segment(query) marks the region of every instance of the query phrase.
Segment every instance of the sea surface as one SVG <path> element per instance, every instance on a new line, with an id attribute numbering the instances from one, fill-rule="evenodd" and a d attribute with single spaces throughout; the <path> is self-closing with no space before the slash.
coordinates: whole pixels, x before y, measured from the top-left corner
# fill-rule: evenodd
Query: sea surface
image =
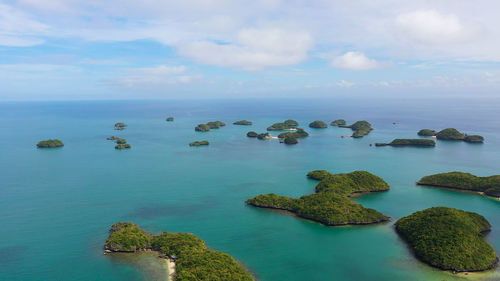
<path id="1" fill-rule="evenodd" d="M 242 263 L 261 281 L 326 280 L 346 281 L 359 280 L 404 280 L 408 281 L 433 280 L 500 280 L 500 269 L 482 274 L 456 275 L 436 270 L 418 261 L 395 233 L 393 225 L 396 220 L 413 212 L 434 206 L 446 206 L 476 212 L 486 217 L 492 225 L 488 240 L 500 254 L 500 201 L 478 195 L 418 186 L 414 183 L 425 175 L 442 172 L 462 171 L 484 176 L 500 173 L 500 98 L 449 99 L 369 99 L 344 98 L 327 100 L 310 99 L 142 101 L 0 102 L 0 280 L 166 280 L 165 263 L 151 255 L 119 256 L 103 255 L 102 247 L 112 223 L 130 220 L 155 235 L 164 231 L 194 233 L 206 242 L 209 247 L 226 252 Z M 392 222 L 366 226 L 329 227 L 278 212 L 246 206 L 245 200 L 261 193 L 273 193 L 290 196 L 299 196 L 312 193 L 317 182 L 306 178 L 307 171 L 325 169 L 333 173 L 367 170 L 381 177 L 391 185 L 391 191 L 359 197 L 355 201 L 390 216 Z M 418 129 L 439 129 L 454 127 L 469 134 L 482 134 L 486 140 L 484 144 L 438 141 L 435 148 L 401 148 L 368 146 L 376 142 L 388 142 L 395 138 L 416 138 Z M 295 118 L 311 135 L 293 147 L 281 144 L 276 140 L 262 141 L 245 137 L 248 131 L 265 132 L 266 126 Z M 306 124 L 315 120 L 331 121 L 342 117 L 350 123 L 367 119 L 375 129 L 362 139 L 340 138 L 352 132 L 345 128 L 310 129 Z M 227 126 L 206 133 L 193 131 L 196 125 L 216 120 L 226 122 Z M 66 144 L 62 149 L 36 149 L 38 140 L 59 138 Z M 133 146 L 130 150 L 115 150 L 113 142 L 105 139 L 112 135 L 123 137 Z M 209 147 L 189 147 L 188 142 L 208 139 Z M 253 126 L 234 126 L 232 122 L 243 119 L 254 121 Z M 124 131 L 114 131 L 113 124 L 123 121 L 129 125 Z M 165 122 L 167 116 L 176 117 L 174 122 Z"/>

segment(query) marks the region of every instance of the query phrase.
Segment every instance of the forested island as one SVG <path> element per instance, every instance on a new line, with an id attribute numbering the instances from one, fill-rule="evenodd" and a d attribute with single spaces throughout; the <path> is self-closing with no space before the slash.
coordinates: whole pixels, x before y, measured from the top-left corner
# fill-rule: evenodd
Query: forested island
<path id="1" fill-rule="evenodd" d="M 122 144 L 117 144 L 115 147 L 115 149 L 127 149 L 131 148 L 131 145 L 126 143 Z"/>
<path id="2" fill-rule="evenodd" d="M 209 125 L 205 124 L 199 124 L 199 125 L 195 127 L 195 131 L 199 131 L 204 132 L 210 131 L 210 129 L 211 129 Z"/>
<path id="3" fill-rule="evenodd" d="M 291 127 L 295 127 L 299 126 L 299 123 L 296 121 L 291 119 L 287 119 L 289 120 L 286 120 L 283 122 L 286 126 Z"/>
<path id="4" fill-rule="evenodd" d="M 484 237 L 485 232 L 490 231 L 491 227 L 488 221 L 479 214 L 446 207 L 436 207 L 416 212 L 397 221 L 395 225 L 397 233 L 408 243 L 417 258 L 426 263 L 434 267 L 444 270 L 449 270 L 455 272 L 465 272 L 482 271 L 492 269 L 498 262 L 497 256 L 492 246 L 488 244 Z"/>
<path id="5" fill-rule="evenodd" d="M 289 126 L 284 123 L 275 123 L 273 124 L 267 128 L 267 131 L 275 131 L 286 130 L 290 130 L 294 129 L 293 127 Z"/>
<path id="6" fill-rule="evenodd" d="M 329 124 L 332 126 L 335 126 L 346 125 L 346 121 L 343 119 L 338 119 L 333 121 Z"/>
<path id="7" fill-rule="evenodd" d="M 433 136 L 440 140 L 456 140 L 463 141 L 471 143 L 483 143 L 485 138 L 479 135 L 468 135 L 457 130 L 458 129 L 452 128 L 447 128 L 437 132 L 436 131 L 429 129 L 424 129 L 420 130 L 417 134 L 420 136 Z"/>
<path id="8" fill-rule="evenodd" d="M 209 145 L 209 142 L 205 140 L 201 141 L 197 141 L 189 143 L 189 146 L 202 146 Z"/>
<path id="9" fill-rule="evenodd" d="M 122 122 L 117 122 L 116 124 L 115 122 L 114 129 L 117 130 L 121 130 L 125 129 L 126 126 L 127 128 L 127 124 L 126 124 Z"/>
<path id="10" fill-rule="evenodd" d="M 365 171 L 358 171 L 342 174 L 332 174 L 323 170 L 317 170 L 308 173 L 308 177 L 315 180 L 320 180 L 315 189 L 316 193 L 295 198 L 273 194 L 269 194 L 259 195 L 246 201 L 247 204 L 258 207 L 285 210 L 293 213 L 300 217 L 311 220 L 316 221 L 329 226 L 348 225 L 360 225 L 378 223 L 388 221 L 389 217 L 384 215 L 373 209 L 366 208 L 350 199 L 351 195 L 385 191 L 389 190 L 389 186 L 384 180 L 377 176 Z"/>
<path id="11" fill-rule="evenodd" d="M 403 146 L 409 146 L 430 147 L 434 147 L 436 144 L 434 140 L 424 139 L 394 139 L 392 142 L 388 143 L 376 143 L 375 146 L 394 146 L 398 147 Z"/>
<path id="12" fill-rule="evenodd" d="M 441 187 L 459 190 L 464 190 L 480 192 L 484 193 L 486 195 L 494 197 L 500 197 L 500 175 L 495 175 L 487 177 L 479 177 L 469 173 L 459 172 L 451 172 L 445 173 L 436 174 L 424 177 L 417 182 L 417 184 L 422 185 L 437 187 Z"/>
<path id="13" fill-rule="evenodd" d="M 61 140 L 57 139 L 50 139 L 48 140 L 43 140 L 38 142 L 36 146 L 39 148 L 51 148 L 60 147 L 64 146 L 63 142 Z"/>
<path id="14" fill-rule="evenodd" d="M 305 130 L 301 128 L 297 128 L 294 132 L 285 132 L 278 135 L 278 138 L 283 142 L 286 144 L 297 144 L 299 138 L 303 138 L 309 136 L 309 135 Z"/>
<path id="15" fill-rule="evenodd" d="M 166 121 L 170 122 L 174 121 L 174 117 L 168 117 L 167 116 Z"/>
<path id="16" fill-rule="evenodd" d="M 252 123 L 251 121 L 244 120 L 240 120 L 242 121 L 237 121 L 232 124 L 237 125 L 244 125 L 248 126 L 253 124 Z"/>
<path id="17" fill-rule="evenodd" d="M 316 120 L 312 122 L 309 125 L 310 128 L 326 128 L 329 126 L 326 123 L 320 120 Z"/>
<path id="18" fill-rule="evenodd" d="M 114 252 L 132 252 L 148 250 L 158 251 L 160 257 L 175 261 L 175 274 L 173 278 L 176 281 L 184 281 L 201 280 L 214 281 L 233 280 L 250 281 L 255 279 L 233 258 L 229 255 L 225 253 L 207 248 L 204 241 L 192 234 L 188 233 L 176 233 L 164 232 L 159 235 L 152 235 L 143 230 L 138 226 L 130 222 L 121 222 L 113 225 L 109 231 L 109 236 L 104 245 L 105 251 Z"/>
<path id="19" fill-rule="evenodd" d="M 249 131 L 247 134 L 247 137 L 254 138 L 256 138 L 258 135 L 259 134 L 253 131 Z"/>
<path id="20" fill-rule="evenodd" d="M 224 122 L 218 121 L 212 121 L 205 124 L 200 124 L 195 127 L 195 131 L 206 132 L 211 130 L 212 129 L 218 129 L 226 125 Z"/>
<path id="21" fill-rule="evenodd" d="M 368 134 L 374 128 L 372 128 L 370 123 L 364 120 L 360 121 L 358 121 L 351 125 L 338 125 L 339 127 L 346 128 L 351 128 L 353 131 L 352 137 L 355 138 L 360 138 Z"/>

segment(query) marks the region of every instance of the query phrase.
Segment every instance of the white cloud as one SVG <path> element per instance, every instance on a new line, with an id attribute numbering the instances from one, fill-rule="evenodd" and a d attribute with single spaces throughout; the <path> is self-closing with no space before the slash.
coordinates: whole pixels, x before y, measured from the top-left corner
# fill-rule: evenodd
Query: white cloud
<path id="1" fill-rule="evenodd" d="M 261 29 L 244 29 L 239 32 L 235 41 L 228 44 L 221 44 L 208 41 L 199 41 L 186 44 L 179 47 L 179 52 L 183 55 L 193 58 L 200 63 L 220 66 L 235 67 L 239 67 L 250 70 L 256 70 L 271 66 L 280 66 L 297 64 L 307 58 L 307 51 L 311 49 L 314 45 L 312 37 L 306 31 L 294 31 L 275 28 L 265 28 Z"/>
<path id="2" fill-rule="evenodd" d="M 40 36 L 47 32 L 49 28 L 48 26 L 31 18 L 30 15 L 20 10 L 4 4 L 0 3 L 0 46 L 12 46 L 23 47 L 37 45 L 42 43 L 45 41 Z"/>
<path id="3" fill-rule="evenodd" d="M 348 52 L 343 55 L 339 56 L 335 58 L 331 61 L 331 65 L 337 68 L 351 70 L 368 70 L 379 69 L 387 67 L 389 65 L 386 63 L 381 63 L 375 60 L 370 59 L 360 52 Z"/>
<path id="4" fill-rule="evenodd" d="M 164 85 L 181 84 L 188 84 L 202 78 L 201 75 L 191 74 L 186 73 L 187 68 L 184 66 L 171 66 L 161 65 L 156 67 L 140 68 L 130 68 L 123 70 L 123 73 L 120 77 L 107 81 L 113 84 L 128 88 L 145 87 L 143 86 L 151 87 Z"/>
<path id="5" fill-rule="evenodd" d="M 347 80 L 342 80 L 338 82 L 337 81 L 337 86 L 347 88 L 351 88 L 349 87 L 355 86 L 355 83 L 346 81 Z"/>
<path id="6" fill-rule="evenodd" d="M 410 39 L 422 44 L 444 44 L 460 42 L 468 39 L 471 33 L 461 22 L 457 16 L 453 14 L 442 14 L 434 10 L 419 10 L 413 12 L 401 14 L 397 16 L 395 21 L 396 25 L 400 30 L 402 35 L 406 36 Z"/>

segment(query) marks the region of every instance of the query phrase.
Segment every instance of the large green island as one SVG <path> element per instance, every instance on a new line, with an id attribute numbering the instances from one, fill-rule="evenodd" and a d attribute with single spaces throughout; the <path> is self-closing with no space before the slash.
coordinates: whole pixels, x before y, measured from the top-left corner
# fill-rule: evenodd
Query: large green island
<path id="1" fill-rule="evenodd" d="M 498 259 L 492 246 L 488 244 L 484 237 L 484 233 L 490 231 L 491 227 L 488 221 L 479 214 L 446 207 L 435 207 L 425 210 L 416 212 L 397 221 L 395 225 L 397 233 L 407 242 L 417 258 L 426 263 L 434 267 L 444 270 L 449 270 L 455 272 L 464 272 L 483 271 L 491 269 L 497 264 Z"/>
<path id="2" fill-rule="evenodd" d="M 461 190 L 481 192 L 489 196 L 496 197 L 500 197 L 500 175 L 495 175 L 487 177 L 479 177 L 469 173 L 457 172 L 449 172 L 447 173 L 443 173 L 426 176 L 419 180 L 417 183 L 419 185 L 448 188 L 457 190 Z"/>
<path id="3" fill-rule="evenodd" d="M 350 197 L 354 194 L 361 194 L 375 192 L 380 192 L 389 190 L 389 186 L 384 180 L 377 176 L 365 171 L 358 171 L 342 174 L 332 174 L 323 170 L 319 170 L 308 173 L 307 177 L 320 181 L 315 188 L 316 193 L 303 196 L 299 198 L 294 198 L 272 194 L 259 195 L 246 201 L 247 204 L 258 207 L 265 208 L 285 210 L 294 213 L 300 217 L 322 223 L 329 226 L 350 225 L 361 225 L 377 223 L 388 221 L 389 217 L 373 209 L 366 208 L 360 204 L 353 202 Z"/>
<path id="4" fill-rule="evenodd" d="M 229 255 L 225 253 L 207 248 L 203 240 L 192 234 L 188 233 L 174 233 L 164 232 L 159 235 L 152 235 L 143 230 L 138 226 L 130 222 L 121 222 L 113 225 L 109 232 L 109 236 L 104 245 L 105 252 L 134 252 L 138 251 L 151 250 L 159 252 L 161 256 L 175 261 L 175 274 L 173 278 L 176 281 L 206 280 L 215 281 L 235 280 L 248 281 L 254 280 L 252 276 L 233 258 Z"/>
<path id="5" fill-rule="evenodd" d="M 63 142 L 57 139 L 51 139 L 47 140 L 40 141 L 37 143 L 37 147 L 40 148 L 51 148 L 60 147 L 64 146 Z"/>

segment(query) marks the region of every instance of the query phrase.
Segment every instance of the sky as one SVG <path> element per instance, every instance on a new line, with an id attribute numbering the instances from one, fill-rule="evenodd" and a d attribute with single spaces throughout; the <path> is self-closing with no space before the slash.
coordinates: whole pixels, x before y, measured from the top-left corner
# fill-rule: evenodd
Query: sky
<path id="1" fill-rule="evenodd" d="M 500 1 L 496 0 L 353 0 L 349 1 L 331 0 L 255 0 L 251 1 L 233 0 L 105 0 L 0 0 L 0 100 L 53 100 L 231 98 L 377 96 L 419 97 L 452 96 L 500 96 Z"/>

